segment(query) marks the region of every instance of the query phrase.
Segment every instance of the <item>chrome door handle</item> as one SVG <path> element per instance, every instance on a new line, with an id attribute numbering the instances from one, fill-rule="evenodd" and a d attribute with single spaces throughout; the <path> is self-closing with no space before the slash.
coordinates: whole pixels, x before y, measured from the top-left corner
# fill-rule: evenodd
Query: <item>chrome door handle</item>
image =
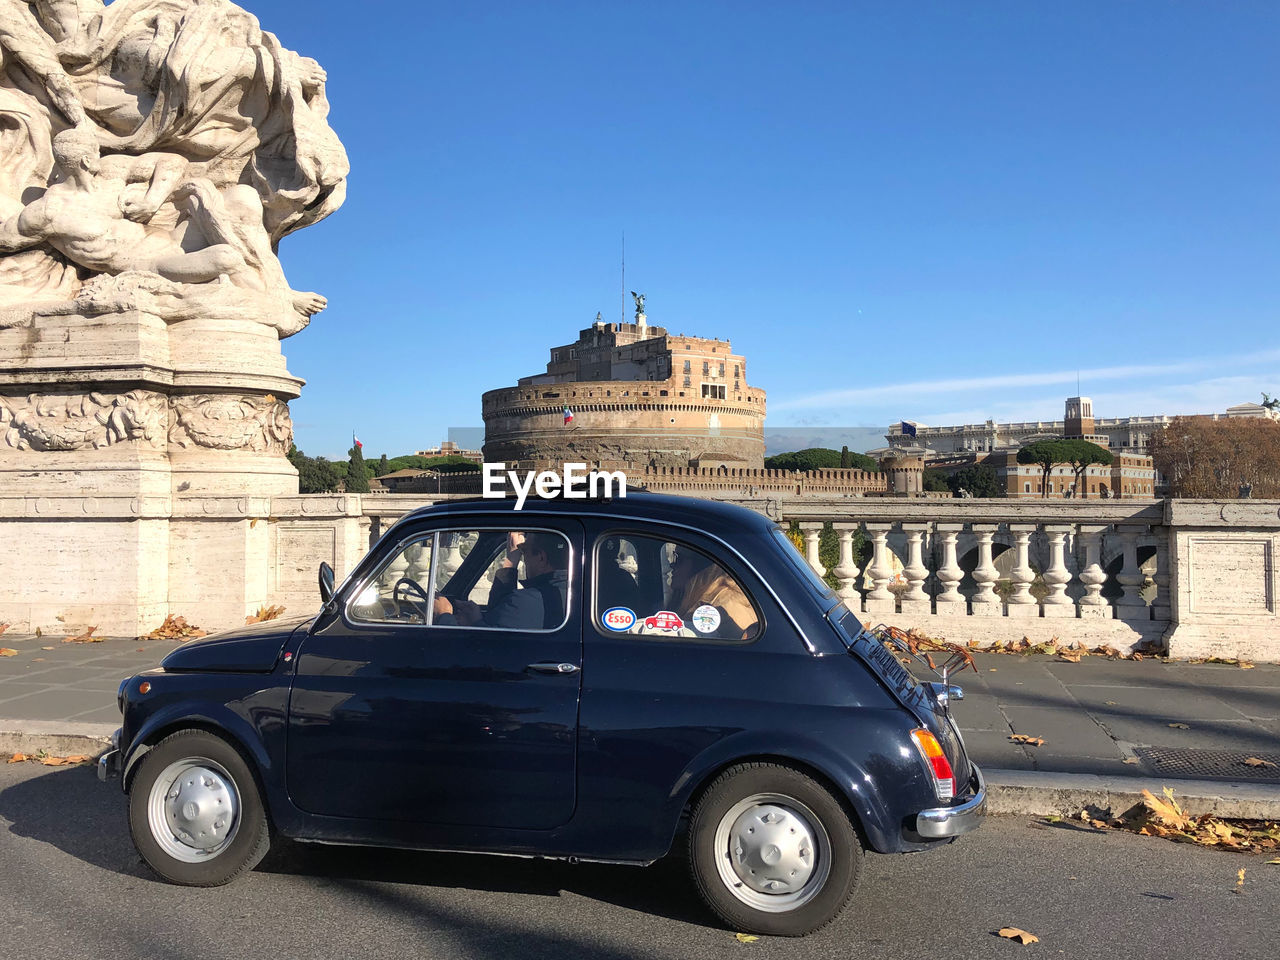
<path id="1" fill-rule="evenodd" d="M 573 674 L 580 671 L 580 667 L 574 663 L 545 661 L 529 664 L 526 669 L 541 673 L 562 674 Z"/>

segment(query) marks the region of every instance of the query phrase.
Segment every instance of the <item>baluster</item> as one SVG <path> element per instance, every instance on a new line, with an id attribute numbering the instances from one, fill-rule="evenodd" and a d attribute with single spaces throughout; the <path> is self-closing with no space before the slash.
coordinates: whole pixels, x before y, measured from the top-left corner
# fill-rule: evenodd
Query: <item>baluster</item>
<path id="1" fill-rule="evenodd" d="M 1118 536 L 1122 545 L 1123 565 L 1117 579 L 1123 592 L 1116 604 L 1116 618 L 1128 620 L 1146 620 L 1150 618 L 1150 612 L 1141 596 L 1141 588 L 1145 580 L 1137 560 L 1137 540 L 1144 527 L 1130 524 L 1118 526 Z"/>
<path id="2" fill-rule="evenodd" d="M 928 528 L 928 523 L 903 523 L 902 528 L 906 535 L 908 551 L 907 563 L 902 572 L 909 588 L 900 597 L 902 613 L 927 614 L 931 612 L 930 599 L 924 589 L 924 584 L 929 572 L 923 560 L 923 537 Z"/>
<path id="3" fill-rule="evenodd" d="M 1155 557 L 1156 567 L 1153 578 L 1156 586 L 1156 592 L 1152 602 L 1152 617 L 1157 620 L 1169 620 L 1171 616 L 1170 571 L 1170 528 L 1157 525 L 1154 529 L 1156 553 Z"/>
<path id="4" fill-rule="evenodd" d="M 847 606 L 856 613 L 862 612 L 861 595 L 857 589 L 857 578 L 860 572 L 853 553 L 854 536 L 860 525 L 856 523 L 846 523 L 838 522 L 833 525 L 839 536 L 839 563 L 832 571 L 839 581 L 837 596 L 844 600 Z"/>
<path id="5" fill-rule="evenodd" d="M 938 613 L 944 612 L 944 606 L 949 607 L 945 612 L 952 613 L 963 613 L 963 608 L 950 607 L 951 604 L 963 603 L 965 599 L 959 590 L 959 584 L 963 577 L 963 572 L 958 562 L 957 551 L 958 536 L 963 527 L 962 523 L 938 523 L 935 529 L 942 542 L 942 562 L 935 574 L 936 578 L 942 586 L 942 591 L 935 598 Z"/>
<path id="6" fill-rule="evenodd" d="M 1039 608 L 1035 599 L 1029 591 L 1035 575 L 1030 565 L 1029 549 L 1031 536 L 1036 529 L 1036 524 L 1010 524 L 1009 529 L 1014 538 L 1016 554 L 1016 564 L 1010 572 L 1012 592 L 1007 602 L 1007 615 L 1011 617 L 1030 618 L 1039 616 Z"/>
<path id="7" fill-rule="evenodd" d="M 827 572 L 825 566 L 820 562 L 819 547 L 820 535 L 823 527 L 823 523 L 801 523 L 800 527 L 804 535 L 807 561 L 820 578 L 824 577 Z"/>
<path id="8" fill-rule="evenodd" d="M 868 570 L 873 582 L 873 588 L 866 594 L 865 605 L 867 613 L 895 613 L 895 599 L 888 586 L 894 575 L 887 542 L 887 536 L 892 527 L 892 523 L 866 523 L 866 529 L 872 538 L 873 548 L 873 558 Z"/>
<path id="9" fill-rule="evenodd" d="M 1080 538 L 1083 543 L 1085 554 L 1083 565 L 1079 578 L 1086 592 L 1080 599 L 1079 615 L 1082 619 L 1111 618 L 1111 609 L 1100 593 L 1107 576 L 1101 565 L 1102 533 L 1108 529 L 1106 525 L 1081 525 L 1080 530 Z"/>
<path id="10" fill-rule="evenodd" d="M 431 558 L 430 539 L 411 543 L 405 550 L 404 557 L 407 561 L 407 565 L 403 575 L 412 579 L 425 587 L 428 583 L 430 572 Z"/>
<path id="11" fill-rule="evenodd" d="M 1072 577 L 1066 568 L 1064 547 L 1066 535 L 1071 531 L 1071 526 L 1046 525 L 1045 530 L 1050 552 L 1050 562 L 1042 577 L 1050 590 L 1043 601 L 1043 615 L 1048 618 L 1075 618 L 1075 605 L 1067 595 L 1066 586 Z"/>
<path id="12" fill-rule="evenodd" d="M 994 591 L 994 584 L 998 578 L 998 571 L 993 562 L 992 539 L 998 528 L 998 524 L 973 524 L 971 528 L 977 540 L 978 556 L 978 563 L 973 572 L 976 589 L 970 600 L 970 613 L 974 616 L 1001 616 L 1001 611 L 999 598 Z"/>

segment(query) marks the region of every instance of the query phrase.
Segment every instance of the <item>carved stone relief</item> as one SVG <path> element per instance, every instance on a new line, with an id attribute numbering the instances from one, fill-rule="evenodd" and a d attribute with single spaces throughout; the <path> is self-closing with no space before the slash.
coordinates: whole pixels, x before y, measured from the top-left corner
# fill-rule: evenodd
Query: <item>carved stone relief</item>
<path id="1" fill-rule="evenodd" d="M 62 452 L 95 449 L 122 442 L 139 441 L 156 448 L 163 443 L 168 422 L 167 399 L 161 394 L 143 390 L 136 390 L 123 394 L 32 394 L 26 397 L 0 395 L 0 424 L 7 446 L 21 450 L 54 451 Z"/>
<path id="2" fill-rule="evenodd" d="M 169 441 L 183 448 L 193 445 L 221 450 L 286 453 L 292 441 L 293 431 L 287 404 L 269 395 L 264 397 L 213 394 L 178 397 L 172 401 L 174 416 L 169 432 Z"/>

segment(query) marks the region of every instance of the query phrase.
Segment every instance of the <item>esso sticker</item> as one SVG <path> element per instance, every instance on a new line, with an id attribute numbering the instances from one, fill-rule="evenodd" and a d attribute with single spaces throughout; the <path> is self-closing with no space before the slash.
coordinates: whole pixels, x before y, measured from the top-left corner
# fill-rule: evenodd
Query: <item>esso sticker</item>
<path id="1" fill-rule="evenodd" d="M 700 633 L 712 633 L 720 627 L 721 617 L 719 610 L 712 605 L 704 604 L 695 609 L 690 619 L 694 629 Z"/>
<path id="2" fill-rule="evenodd" d="M 614 607 L 605 611 L 601 616 L 602 625 L 611 631 L 626 632 L 636 621 L 636 614 L 627 607 Z"/>

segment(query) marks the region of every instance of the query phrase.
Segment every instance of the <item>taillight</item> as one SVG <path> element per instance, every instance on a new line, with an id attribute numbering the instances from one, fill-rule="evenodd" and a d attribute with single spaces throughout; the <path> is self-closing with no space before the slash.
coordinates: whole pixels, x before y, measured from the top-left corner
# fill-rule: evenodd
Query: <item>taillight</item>
<path id="1" fill-rule="evenodd" d="M 919 728 L 911 731 L 911 736 L 920 752 L 932 776 L 937 796 L 944 800 L 953 798 L 955 794 L 955 780 L 952 768 L 936 737 L 928 729 Z"/>

